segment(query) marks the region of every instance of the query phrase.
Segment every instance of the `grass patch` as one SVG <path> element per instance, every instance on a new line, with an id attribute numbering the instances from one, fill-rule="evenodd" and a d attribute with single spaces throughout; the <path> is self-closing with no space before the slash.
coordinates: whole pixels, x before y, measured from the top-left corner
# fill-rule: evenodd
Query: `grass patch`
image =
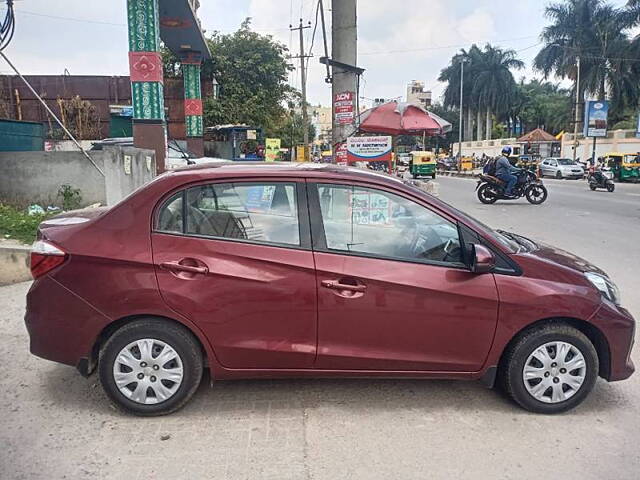
<path id="1" fill-rule="evenodd" d="M 17 240 L 26 244 L 30 244 L 35 240 L 38 225 L 46 218 L 53 215 L 48 213 L 30 215 L 24 210 L 19 209 L 6 205 L 0 204 L 0 236 L 3 238 Z"/>

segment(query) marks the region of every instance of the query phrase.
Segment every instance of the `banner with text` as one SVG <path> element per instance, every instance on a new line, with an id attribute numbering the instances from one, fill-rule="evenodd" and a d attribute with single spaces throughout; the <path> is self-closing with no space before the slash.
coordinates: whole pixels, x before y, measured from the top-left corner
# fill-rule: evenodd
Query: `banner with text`
<path id="1" fill-rule="evenodd" d="M 347 159 L 348 163 L 359 161 L 374 162 L 390 162 L 392 157 L 392 136 L 364 136 L 362 137 L 347 137 Z"/>
<path id="2" fill-rule="evenodd" d="M 607 137 L 607 132 L 608 106 L 608 101 L 585 101 L 584 134 L 585 137 Z"/>
<path id="3" fill-rule="evenodd" d="M 353 124 L 354 120 L 354 92 L 347 91 L 336 94 L 334 98 L 334 113 L 335 123 L 340 125 L 345 124 Z"/>

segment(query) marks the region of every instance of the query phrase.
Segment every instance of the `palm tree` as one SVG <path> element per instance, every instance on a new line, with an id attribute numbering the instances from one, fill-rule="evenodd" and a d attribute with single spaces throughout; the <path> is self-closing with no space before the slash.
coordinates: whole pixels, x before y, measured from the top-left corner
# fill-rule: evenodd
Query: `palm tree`
<path id="1" fill-rule="evenodd" d="M 494 114 L 504 114 L 509 108 L 514 99 L 515 81 L 510 69 L 520 69 L 525 65 L 516 58 L 516 53 L 511 50 L 504 50 L 487 44 L 483 50 L 474 45 L 467 51 L 462 50 L 452 58 L 450 65 L 442 70 L 438 80 L 447 83 L 444 93 L 443 105 L 447 108 L 459 108 L 460 102 L 460 68 L 464 61 L 464 96 L 463 100 L 465 121 L 464 135 L 465 141 L 473 138 L 473 117 L 476 116 L 477 139 L 490 138 L 491 132 L 491 120 Z M 486 135 L 482 135 L 483 126 L 486 126 Z"/>
<path id="2" fill-rule="evenodd" d="M 621 109 L 625 103 L 636 98 L 638 94 L 637 77 L 630 76 L 635 69 L 635 62 L 627 57 L 637 58 L 637 48 L 634 55 L 627 30 L 632 23 L 632 11 L 640 4 L 639 0 L 630 0 L 627 10 L 619 10 L 601 0 L 565 0 L 565 2 L 548 5 L 544 14 L 551 20 L 551 24 L 544 28 L 541 38 L 545 45 L 534 59 L 534 67 L 543 73 L 546 79 L 552 73 L 561 78 L 568 78 L 574 81 L 574 90 L 579 87 L 578 98 L 585 99 L 585 92 L 603 99 L 608 95 L 612 102 L 613 109 Z M 579 62 L 580 85 L 577 84 Z"/>
<path id="3" fill-rule="evenodd" d="M 516 85 L 511 69 L 518 70 L 524 68 L 524 63 L 518 59 L 515 50 L 505 50 L 487 44 L 482 52 L 478 63 L 475 68 L 475 74 L 472 94 L 476 102 L 478 117 L 478 138 L 481 139 L 482 128 L 481 111 L 485 116 L 484 122 L 486 126 L 486 140 L 491 138 L 491 121 L 493 113 L 501 115 L 509 111 L 515 101 Z"/>

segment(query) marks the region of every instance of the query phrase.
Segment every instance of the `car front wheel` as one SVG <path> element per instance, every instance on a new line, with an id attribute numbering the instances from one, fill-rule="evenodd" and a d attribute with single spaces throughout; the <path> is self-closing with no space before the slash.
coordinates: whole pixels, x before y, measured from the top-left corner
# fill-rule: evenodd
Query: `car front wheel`
<path id="1" fill-rule="evenodd" d="M 191 333 L 182 326 L 158 319 L 143 319 L 127 324 L 116 331 L 103 346 L 99 360 L 99 374 L 102 385 L 109 398 L 120 408 L 127 412 L 143 416 L 151 416 L 169 414 L 181 408 L 194 394 L 200 383 L 203 371 L 203 361 L 200 346 Z"/>
<path id="2" fill-rule="evenodd" d="M 519 337 L 507 351 L 500 372 L 502 383 L 506 391 L 519 405 L 533 412 L 550 414 L 564 412 L 577 406 L 585 399 L 593 387 L 598 376 L 599 364 L 597 352 L 589 339 L 580 331 L 566 324 L 548 324 L 530 330 Z"/>

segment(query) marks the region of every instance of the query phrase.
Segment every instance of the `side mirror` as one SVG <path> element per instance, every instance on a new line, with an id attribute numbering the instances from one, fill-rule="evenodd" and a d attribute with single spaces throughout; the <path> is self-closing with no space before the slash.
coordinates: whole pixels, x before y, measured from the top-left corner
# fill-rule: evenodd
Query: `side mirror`
<path id="1" fill-rule="evenodd" d="M 479 244 L 471 244 L 470 261 L 470 270 L 474 273 L 486 273 L 491 271 L 495 266 L 495 258 L 492 252 L 484 246 Z"/>

